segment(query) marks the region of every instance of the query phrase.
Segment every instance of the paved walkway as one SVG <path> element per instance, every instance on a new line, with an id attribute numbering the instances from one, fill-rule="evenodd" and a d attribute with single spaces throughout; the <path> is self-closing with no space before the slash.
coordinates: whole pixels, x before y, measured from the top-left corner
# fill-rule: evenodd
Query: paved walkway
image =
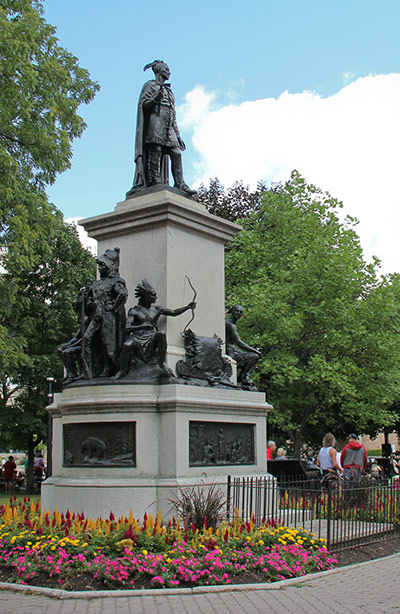
<path id="1" fill-rule="evenodd" d="M 122 592 L 114 592 L 103 597 L 90 593 L 57 598 L 53 598 L 39 594 L 28 594 L 4 590 L 0 594 L 0 614 L 184 614 L 188 613 L 199 614 L 320 614 L 326 612 L 330 614 L 383 614 L 400 613 L 400 553 L 382 559 L 293 580 L 276 583 L 266 588 L 255 585 L 248 585 L 237 590 L 215 587 L 205 591 L 200 589 L 191 592 L 163 591 L 150 591 L 128 596 Z"/>

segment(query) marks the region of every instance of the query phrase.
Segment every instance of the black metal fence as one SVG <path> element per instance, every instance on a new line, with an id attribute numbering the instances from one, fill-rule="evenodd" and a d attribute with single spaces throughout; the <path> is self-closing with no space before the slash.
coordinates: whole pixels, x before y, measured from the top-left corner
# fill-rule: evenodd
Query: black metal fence
<path id="1" fill-rule="evenodd" d="M 315 533 L 317 537 L 326 539 L 329 551 L 335 551 L 384 539 L 400 536 L 400 489 L 393 485 L 375 484 L 366 479 L 356 483 L 341 480 L 315 481 L 294 481 L 289 478 L 277 481 L 268 476 L 262 477 L 245 477 L 235 478 L 228 475 L 227 492 L 227 516 L 230 521 L 238 514 L 247 521 L 253 516 L 256 523 L 270 521 L 297 528 L 302 527 Z"/>

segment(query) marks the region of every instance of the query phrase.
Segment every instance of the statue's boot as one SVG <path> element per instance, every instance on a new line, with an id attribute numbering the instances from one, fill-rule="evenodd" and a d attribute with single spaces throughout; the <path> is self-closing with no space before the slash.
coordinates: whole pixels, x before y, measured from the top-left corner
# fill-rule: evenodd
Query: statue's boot
<path id="1" fill-rule="evenodd" d="M 177 155 L 170 158 L 172 163 L 171 168 L 175 183 L 174 187 L 186 193 L 190 196 L 197 194 L 197 191 L 192 189 L 184 182 L 183 175 L 183 171 L 181 155 Z"/>
<path id="2" fill-rule="evenodd" d="M 193 189 L 192 189 L 184 182 L 181 183 L 181 184 L 173 186 L 178 189 L 188 194 L 189 196 L 193 196 L 197 194 L 197 191 Z"/>
<path id="3" fill-rule="evenodd" d="M 149 185 L 158 185 L 162 184 L 160 168 L 161 166 L 161 156 L 162 154 L 161 149 L 151 149 L 149 153 L 148 160 L 148 181 Z"/>

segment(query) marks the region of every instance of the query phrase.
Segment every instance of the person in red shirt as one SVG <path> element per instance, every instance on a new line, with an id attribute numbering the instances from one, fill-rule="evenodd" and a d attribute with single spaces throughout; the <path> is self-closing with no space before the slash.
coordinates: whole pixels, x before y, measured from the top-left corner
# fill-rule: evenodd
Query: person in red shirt
<path id="1" fill-rule="evenodd" d="M 362 444 L 358 442 L 358 438 L 355 433 L 351 433 L 348 438 L 349 443 L 344 447 L 341 456 L 341 465 L 343 468 L 345 477 L 354 482 L 359 482 L 362 474 L 366 469 L 368 457 L 366 449 Z"/>
<path id="2" fill-rule="evenodd" d="M 3 466 L 3 477 L 5 485 L 5 492 L 12 492 L 12 487 L 13 479 L 16 472 L 16 464 L 13 456 L 9 456 L 9 458 Z"/>
<path id="3" fill-rule="evenodd" d="M 270 440 L 267 445 L 267 461 L 269 460 L 273 460 L 273 453 L 275 452 L 276 448 L 276 444 L 274 441 Z"/>

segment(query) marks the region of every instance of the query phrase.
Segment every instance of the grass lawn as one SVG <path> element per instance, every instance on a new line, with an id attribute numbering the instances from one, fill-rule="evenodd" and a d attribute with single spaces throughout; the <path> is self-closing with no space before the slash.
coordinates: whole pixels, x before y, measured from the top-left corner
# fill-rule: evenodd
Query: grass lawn
<path id="1" fill-rule="evenodd" d="M 24 499 L 24 497 L 29 497 L 31 502 L 32 501 L 36 504 L 40 499 L 40 494 L 26 495 L 25 491 L 21 491 L 10 493 L 5 493 L 4 491 L 0 491 L 0 505 L 4 504 L 8 504 L 10 501 L 10 497 L 12 497 L 16 496 L 16 500 L 17 502 Z"/>

